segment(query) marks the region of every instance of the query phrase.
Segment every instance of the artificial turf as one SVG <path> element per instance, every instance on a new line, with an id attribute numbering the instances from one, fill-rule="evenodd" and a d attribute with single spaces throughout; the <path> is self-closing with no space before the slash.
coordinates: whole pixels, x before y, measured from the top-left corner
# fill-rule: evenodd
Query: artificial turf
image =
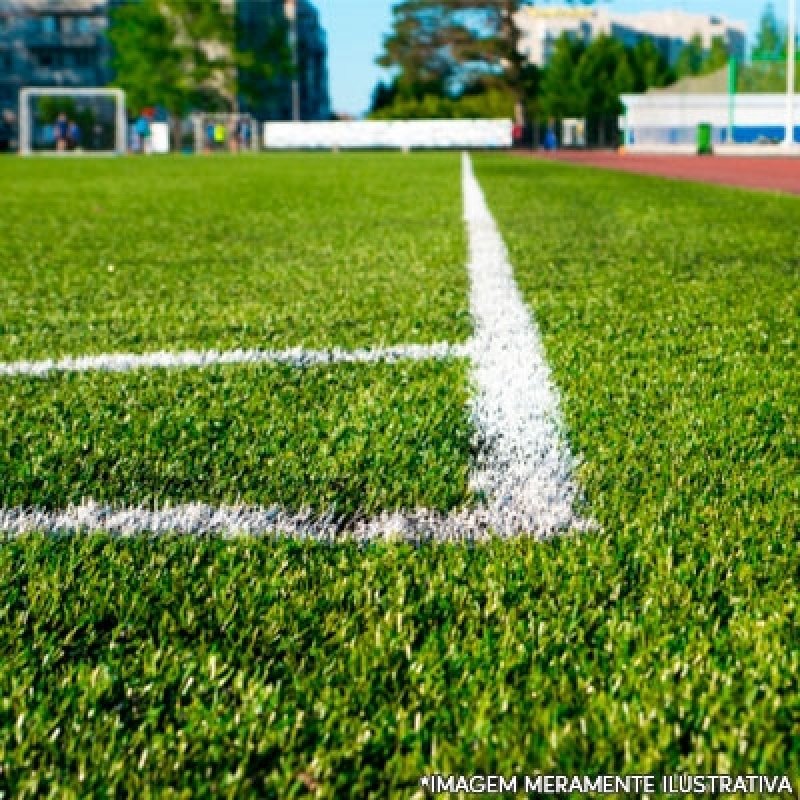
<path id="1" fill-rule="evenodd" d="M 457 154 L 415 156 L 354 154 L 298 154 L 199 159 L 180 158 L 59 161 L 1 160 L 0 169 L 3 203 L 0 239 L 0 360 L 40 359 L 111 352 L 142 352 L 155 350 L 311 347 L 369 347 L 408 342 L 464 341 L 470 330 Z"/>
<path id="2" fill-rule="evenodd" d="M 580 475 L 598 531 L 541 544 L 525 539 L 482 546 L 327 546 L 258 540 L 179 539 L 23 538 L 0 547 L 0 787 L 10 796 L 315 797 L 411 797 L 423 772 L 504 774 L 695 773 L 787 774 L 800 779 L 800 606 L 797 593 L 800 478 L 798 441 L 800 253 L 795 235 L 800 200 L 488 156 L 476 158 L 477 173 L 507 241 L 523 292 L 535 312 L 562 397 L 572 445 L 584 460 Z"/>
<path id="3" fill-rule="evenodd" d="M 365 365 L 349 364 L 311 368 L 230 366 L 205 369 L 141 370 L 125 373 L 56 374 L 46 378 L 7 378 L 0 381 L 0 506 L 60 509 L 86 499 L 115 506 L 156 506 L 194 502 L 272 506 L 334 514 L 341 517 L 423 507 L 446 511 L 469 502 L 468 480 L 471 428 L 467 415 L 466 363 L 428 361 Z"/>

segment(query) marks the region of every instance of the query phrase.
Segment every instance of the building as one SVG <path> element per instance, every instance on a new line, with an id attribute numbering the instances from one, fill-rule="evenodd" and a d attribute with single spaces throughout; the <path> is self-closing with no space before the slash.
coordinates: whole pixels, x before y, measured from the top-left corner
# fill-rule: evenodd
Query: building
<path id="1" fill-rule="evenodd" d="M 785 89 L 785 64 L 756 64 L 747 68 L 741 80 L 732 84 L 729 68 L 701 76 L 687 76 L 668 87 L 650 89 L 645 93 L 620 96 L 625 112 L 622 126 L 627 147 L 635 151 L 678 152 L 681 148 L 692 153 L 696 146 L 698 126 L 710 126 L 712 143 L 714 147 L 765 145 L 783 142 L 787 131 L 787 97 Z M 793 119 L 800 121 L 800 97 L 796 93 L 793 100 Z M 800 140 L 800 126 L 795 121 L 793 142 Z M 730 91 L 732 85 L 736 86 L 735 93 Z"/>
<path id="2" fill-rule="evenodd" d="M 298 78 L 297 83 L 297 118 L 304 120 L 329 120 L 331 116 L 331 109 L 327 63 L 327 36 L 321 25 L 317 9 L 307 0 L 287 0 L 287 6 L 295 6 Z"/>
<path id="3" fill-rule="evenodd" d="M 47 87 L 102 87 L 112 83 L 111 50 L 107 34 L 112 9 L 120 3 L 133 0 L 0 0 L 0 122 L 8 123 L 17 113 L 19 89 L 26 86 Z M 235 6 L 238 26 L 246 38 L 267 35 L 277 25 L 284 25 L 296 33 L 293 50 L 296 56 L 297 78 L 283 77 L 262 85 L 259 100 L 242 109 L 264 119 L 292 119 L 295 113 L 302 120 L 330 119 L 327 63 L 327 41 L 316 8 L 307 0 L 222 0 L 231 8 Z"/>
<path id="4" fill-rule="evenodd" d="M 243 47 L 263 44 L 277 30 L 284 30 L 289 39 L 292 60 L 296 66 L 295 77 L 283 75 L 262 83 L 256 101 L 241 99 L 241 109 L 263 120 L 328 120 L 331 116 L 327 62 L 327 36 L 320 22 L 318 10 L 307 0 L 235 0 Z"/>
<path id="5" fill-rule="evenodd" d="M 81 87 L 107 85 L 111 79 L 109 42 L 106 35 L 108 26 L 109 4 L 112 0 L 0 0 L 0 117 L 6 120 L 16 117 L 19 89 L 26 86 Z"/>
<path id="6" fill-rule="evenodd" d="M 603 34 L 613 37 L 627 46 L 634 46 L 643 39 L 650 39 L 670 65 L 674 65 L 682 48 L 696 35 L 701 36 L 705 49 L 710 49 L 714 39 L 718 37 L 723 39 L 731 55 L 741 60 L 745 59 L 747 32 L 744 24 L 730 21 L 721 16 L 691 13 L 677 10 L 633 13 L 614 13 L 606 8 L 550 7 L 531 7 L 520 10 L 517 20 L 521 34 L 520 48 L 530 63 L 545 67 L 549 63 L 557 39 L 564 33 L 587 42 Z"/>

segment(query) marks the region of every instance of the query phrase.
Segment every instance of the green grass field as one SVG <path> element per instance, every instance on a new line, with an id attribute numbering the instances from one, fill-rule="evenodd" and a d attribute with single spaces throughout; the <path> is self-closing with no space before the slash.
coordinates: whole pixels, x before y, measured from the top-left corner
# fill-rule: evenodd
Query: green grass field
<path id="1" fill-rule="evenodd" d="M 467 477 L 471 433 L 466 413 L 466 369 L 462 363 L 420 363 L 344 365 L 299 370 L 288 367 L 227 367 L 204 370 L 142 371 L 17 379 L 0 382 L 0 405 L 6 412 L 0 431 L 0 505 L 59 509 L 88 497 L 97 502 L 148 506 L 195 502 L 308 508 L 344 516 L 405 508 L 428 507 L 446 511 L 468 502 Z"/>
<path id="2" fill-rule="evenodd" d="M 226 159 L 172 159 L 165 161 L 0 162 L 4 200 L 0 236 L 0 359 L 8 361 L 95 353 L 218 348 L 354 347 L 411 342 L 463 341 L 469 332 L 458 158 L 436 155 L 404 162 L 401 155 L 357 156 L 342 154 L 340 158 L 297 156 Z"/>
<path id="3" fill-rule="evenodd" d="M 800 199 L 498 157 L 475 156 L 476 171 L 507 242 L 523 295 L 536 313 L 563 402 L 571 444 L 584 457 L 580 477 L 600 531 L 542 544 L 525 539 L 482 546 L 326 545 L 247 539 L 23 537 L 0 547 L 0 790 L 10 797 L 412 797 L 421 773 L 786 773 L 800 780 L 800 618 L 797 546 L 800 533 L 799 361 L 800 249 L 796 236 Z M 111 500 L 178 498 L 232 499 L 231 469 L 253 499 L 357 509 L 428 503 L 445 510 L 464 502 L 469 453 L 466 368 L 460 363 L 335 367 L 296 373 L 281 367 L 38 379 L 1 378 L 0 481 L 4 504 L 38 502 L 58 506 L 89 490 Z M 325 203 L 326 219 L 358 237 L 369 286 L 397 280 L 397 295 L 365 308 L 351 339 L 343 333 L 328 295 L 285 289 L 312 322 L 294 338 L 251 331 L 245 341 L 232 334 L 208 284 L 190 289 L 210 304 L 215 333 L 208 338 L 166 307 L 118 331 L 119 350 L 155 347 L 461 340 L 468 333 L 457 158 L 412 156 L 243 158 L 243 196 L 269 172 L 327 175 L 330 184 L 364 185 L 363 195 L 384 192 L 408 226 L 356 198 Z M 13 309 L 38 303 L 26 285 L 1 309 L 6 358 L 114 350 L 103 337 L 70 328 L 68 302 L 41 324 Z M 23 262 L 24 212 L 76 165 L 0 162 L 0 173 L 26 185 L 1 248 Z M 145 165 L 174 187 L 158 225 L 191 217 L 200 199 L 176 175 L 224 176 L 222 165 L 177 159 Z M 315 269 L 339 286 L 329 259 L 313 260 L 326 236 L 282 243 L 314 281 Z M 117 208 L 127 208 L 123 187 L 136 181 L 134 165 L 114 162 L 96 169 L 130 171 L 128 183 L 97 174 Z M 4 280 L 3 299 L 26 278 L 16 266 Z M 255 293 L 253 320 L 260 302 L 278 319 L 282 305 Z M 149 309 L 154 300 L 145 281 L 130 294 Z M 58 306 L 64 263 L 48 283 Z M 214 252 L 204 229 L 196 231 L 198 252 Z M 54 245 L 41 225 L 33 252 Z M 239 274 L 217 264 L 218 285 Z M 413 192 L 396 174 L 401 169 L 416 182 Z M 408 276 L 397 247 L 416 265 Z"/>

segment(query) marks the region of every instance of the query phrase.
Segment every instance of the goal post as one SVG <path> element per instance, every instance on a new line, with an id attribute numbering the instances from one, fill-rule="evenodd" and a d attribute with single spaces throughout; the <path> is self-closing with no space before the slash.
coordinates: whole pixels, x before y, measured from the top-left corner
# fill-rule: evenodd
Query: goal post
<path id="1" fill-rule="evenodd" d="M 258 122 L 250 113 L 193 112 L 190 117 L 193 135 L 195 153 L 238 152 L 255 152 L 259 150 Z"/>
<path id="2" fill-rule="evenodd" d="M 124 91 L 120 89 L 102 88 L 29 87 L 19 90 L 19 155 L 125 155 L 127 148 L 127 121 Z M 58 147 L 58 135 L 54 133 L 56 118 L 62 116 L 74 125 L 75 135 L 72 148 L 62 148 Z"/>

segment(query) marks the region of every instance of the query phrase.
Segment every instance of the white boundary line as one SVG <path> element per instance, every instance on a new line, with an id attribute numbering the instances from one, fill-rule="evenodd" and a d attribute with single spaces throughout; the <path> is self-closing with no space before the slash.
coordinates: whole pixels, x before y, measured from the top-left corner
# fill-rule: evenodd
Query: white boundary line
<path id="1" fill-rule="evenodd" d="M 180 505 L 155 511 L 144 509 L 115 509 L 90 503 L 56 512 L 22 508 L 0 510 L 0 529 L 16 535 L 28 531 L 59 532 L 103 530 L 122 535 L 152 533 L 280 535 L 323 540 L 354 539 L 360 541 L 394 538 L 418 542 L 427 539 L 457 541 L 528 535 L 543 539 L 563 532 L 591 529 L 593 524 L 574 513 L 578 491 L 571 474 L 575 465 L 563 434 L 557 390 L 552 384 L 538 332 L 516 286 L 506 250 L 466 154 L 463 158 L 464 215 L 469 237 L 470 304 L 476 333 L 467 348 L 444 345 L 342 353 L 335 359 L 326 351 L 292 351 L 294 355 L 257 352 L 256 359 L 243 353 L 219 354 L 178 354 L 192 363 L 163 363 L 164 354 L 134 357 L 100 357 L 57 362 L 17 362 L 16 372 L 0 374 L 42 374 L 53 369 L 81 369 L 75 364 L 93 364 L 83 369 L 130 369 L 117 359 L 136 358 L 136 366 L 204 366 L 209 363 L 245 363 L 258 360 L 296 364 L 389 360 L 411 352 L 418 358 L 470 355 L 475 395 L 470 405 L 479 455 L 470 483 L 485 499 L 477 509 L 465 509 L 445 515 L 427 510 L 391 513 L 354 523 L 344 530 L 329 516 L 316 517 L 309 512 L 293 513 L 278 508 L 214 507 L 201 504 Z M 36 363 L 50 366 L 37 372 Z"/>
<path id="2" fill-rule="evenodd" d="M 326 350 L 307 350 L 299 347 L 281 351 L 261 350 L 204 351 L 158 352 L 139 354 L 103 354 L 94 356 L 66 357 L 59 360 L 0 362 L 0 377 L 30 376 L 44 377 L 52 373 L 100 371 L 120 372 L 140 369 L 203 368 L 219 365 L 268 364 L 286 365 L 299 368 L 331 364 L 393 362 L 404 360 L 417 360 L 459 358 L 467 356 L 466 346 L 445 343 L 399 345 L 382 348 L 347 351 L 337 348 Z"/>
<path id="3" fill-rule="evenodd" d="M 470 257 L 468 267 L 471 284 L 471 311 L 476 331 L 470 347 L 475 391 L 472 406 L 474 427 L 479 436 L 479 457 L 472 479 L 473 487 L 485 495 L 491 528 L 506 537 L 528 531 L 544 537 L 568 529 L 585 529 L 588 524 L 573 513 L 579 495 L 572 476 L 575 465 L 565 438 L 557 389 L 553 385 L 538 330 L 518 289 L 504 243 L 473 172 L 470 156 L 463 154 L 463 176 L 464 213 L 469 236 Z"/>

